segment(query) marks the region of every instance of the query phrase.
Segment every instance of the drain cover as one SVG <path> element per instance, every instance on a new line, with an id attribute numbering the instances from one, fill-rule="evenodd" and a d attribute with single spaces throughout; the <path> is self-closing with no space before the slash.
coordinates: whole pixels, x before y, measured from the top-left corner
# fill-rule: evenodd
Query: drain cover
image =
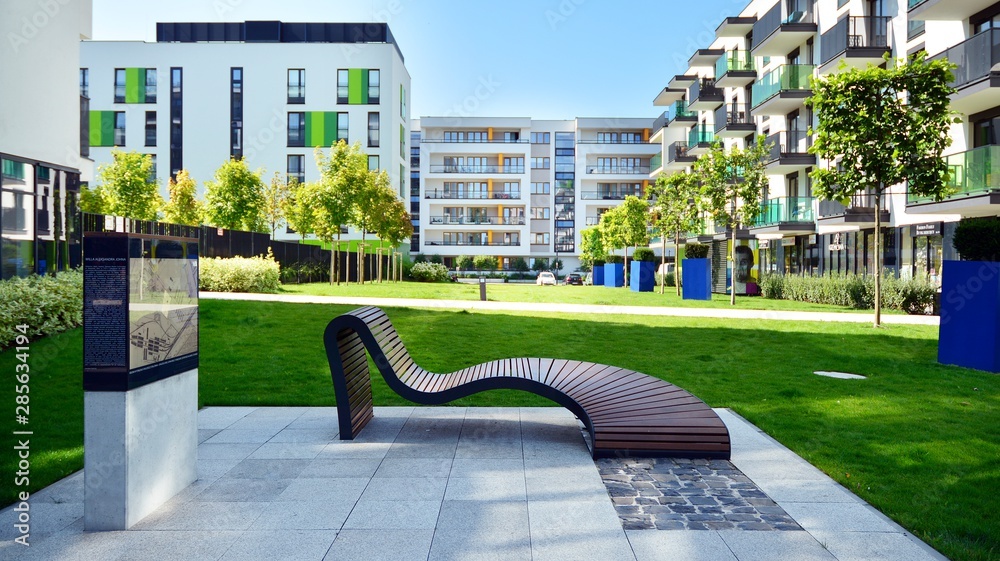
<path id="1" fill-rule="evenodd" d="M 820 376 L 841 379 L 861 380 L 868 379 L 864 376 L 855 374 L 829 371 L 817 371 L 813 373 Z"/>

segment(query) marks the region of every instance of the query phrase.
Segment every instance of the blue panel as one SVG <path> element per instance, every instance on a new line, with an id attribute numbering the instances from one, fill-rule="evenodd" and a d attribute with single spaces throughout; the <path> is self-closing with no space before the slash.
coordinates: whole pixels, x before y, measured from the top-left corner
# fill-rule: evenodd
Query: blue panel
<path id="1" fill-rule="evenodd" d="M 944 261 L 942 277 L 941 320 L 939 331 L 939 362 L 993 372 L 1000 372 L 1000 262 Z"/>
<path id="2" fill-rule="evenodd" d="M 711 300 L 711 259 L 682 259 L 682 287 L 683 299 L 688 300 Z"/>
<path id="3" fill-rule="evenodd" d="M 593 286 L 604 286 L 604 266 L 602 265 L 592 267 L 592 282 Z"/>
<path id="4" fill-rule="evenodd" d="M 630 273 L 629 278 L 630 290 L 641 292 L 652 292 L 654 288 L 655 282 L 656 263 L 652 262 L 631 261 L 630 266 Z"/>
<path id="5" fill-rule="evenodd" d="M 604 286 L 609 287 L 624 287 L 624 267 L 623 263 L 606 263 L 604 266 Z"/>

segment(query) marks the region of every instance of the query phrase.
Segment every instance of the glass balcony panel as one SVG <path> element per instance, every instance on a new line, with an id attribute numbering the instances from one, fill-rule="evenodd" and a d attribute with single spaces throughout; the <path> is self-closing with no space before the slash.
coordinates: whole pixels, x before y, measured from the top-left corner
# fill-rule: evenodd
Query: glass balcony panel
<path id="1" fill-rule="evenodd" d="M 813 202 L 815 197 L 782 197 L 774 199 L 770 199 L 764 202 L 757 220 L 757 226 L 766 226 L 784 223 L 806 223 L 815 221 L 815 215 Z"/>
<path id="2" fill-rule="evenodd" d="M 956 80 L 950 84 L 954 87 L 959 88 L 980 80 L 990 75 L 994 66 L 1000 62 L 1000 28 L 985 31 L 933 57 L 935 60 L 945 58 L 959 66 L 952 70 Z"/>
<path id="3" fill-rule="evenodd" d="M 754 108 L 783 91 L 799 90 L 807 92 L 810 88 L 810 82 L 815 66 L 811 65 L 783 65 L 766 74 L 752 86 L 752 95 Z"/>
<path id="4" fill-rule="evenodd" d="M 1000 191 L 1000 146 L 992 145 L 978 148 L 973 150 L 945 157 L 949 171 L 947 199 L 957 198 Z M 933 198 L 908 195 L 908 202 L 913 203 L 932 202 Z"/>

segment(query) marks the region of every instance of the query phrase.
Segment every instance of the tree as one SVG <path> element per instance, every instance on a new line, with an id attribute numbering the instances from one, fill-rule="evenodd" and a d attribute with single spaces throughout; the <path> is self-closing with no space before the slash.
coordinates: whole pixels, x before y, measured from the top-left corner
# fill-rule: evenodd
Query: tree
<path id="1" fill-rule="evenodd" d="M 286 202 L 298 185 L 298 180 L 294 178 L 284 178 L 276 171 L 270 182 L 263 185 L 264 205 L 263 213 L 265 223 L 270 229 L 273 239 L 279 226 L 286 221 L 285 208 Z"/>
<path id="2" fill-rule="evenodd" d="M 564 265 L 561 259 L 556 258 L 551 262 L 550 269 L 554 274 L 558 282 L 558 277 L 560 272 Z"/>
<path id="3" fill-rule="evenodd" d="M 223 228 L 259 232 L 266 232 L 264 213 L 265 206 L 264 187 L 262 179 L 263 170 L 250 171 L 244 159 L 230 158 L 215 172 L 214 181 L 206 181 L 206 192 L 205 211 L 206 217 L 212 225 Z"/>
<path id="4" fill-rule="evenodd" d="M 390 257 L 401 243 L 412 235 L 413 231 L 411 218 L 403 202 L 398 199 L 393 192 L 391 197 L 384 198 L 382 208 L 378 214 L 374 230 L 382 242 L 388 244 Z M 382 261 L 380 257 L 379 262 L 379 280 L 382 281 Z M 380 252 L 384 249 L 380 246 Z"/>
<path id="5" fill-rule="evenodd" d="M 515 271 L 519 273 L 523 274 L 529 271 L 529 267 L 527 261 L 522 257 L 515 257 L 511 263 L 511 268 Z"/>
<path id="6" fill-rule="evenodd" d="M 481 271 L 495 271 L 498 267 L 498 261 L 496 256 L 480 255 L 474 258 L 474 264 L 475 268 Z"/>
<path id="7" fill-rule="evenodd" d="M 197 190 L 196 183 L 190 176 L 187 170 L 182 169 L 176 174 L 176 178 L 169 179 L 168 184 L 169 200 L 163 208 L 165 222 L 195 226 L 200 225 L 203 214 L 203 204 L 196 198 Z"/>
<path id="8" fill-rule="evenodd" d="M 112 163 L 98 166 L 98 185 L 93 191 L 82 193 L 81 207 L 84 211 L 125 217 L 140 220 L 157 220 L 163 203 L 156 178 L 152 175 L 153 167 L 152 159 L 149 155 L 112 150 Z"/>
<path id="9" fill-rule="evenodd" d="M 536 272 L 548 270 L 549 266 L 549 262 L 547 258 L 536 258 L 533 263 L 531 269 Z"/>
<path id="10" fill-rule="evenodd" d="M 468 255 L 463 255 L 456 258 L 455 262 L 457 270 L 466 271 L 473 269 L 474 265 L 474 261 L 472 257 Z"/>
<path id="11" fill-rule="evenodd" d="M 354 202 L 351 215 L 351 224 L 362 232 L 362 240 L 359 246 L 359 281 L 362 285 L 365 281 L 364 268 L 364 258 L 366 246 L 366 236 L 368 232 L 375 231 L 378 222 L 390 202 L 396 200 L 396 195 L 391 186 L 391 181 L 387 172 L 380 170 L 365 173 L 364 178 L 353 198 Z M 367 158 L 365 157 L 365 165 L 367 170 Z"/>
<path id="12" fill-rule="evenodd" d="M 315 209 L 315 198 L 318 187 L 313 183 L 296 183 L 291 188 L 288 196 L 283 202 L 283 213 L 288 227 L 297 232 L 303 242 L 307 235 L 315 233 L 316 214 Z"/>
<path id="13" fill-rule="evenodd" d="M 757 142 L 744 148 L 733 147 L 727 151 L 721 143 L 716 143 L 708 153 L 700 158 L 693 166 L 695 179 L 701 184 L 701 197 L 706 206 L 706 210 L 717 225 L 724 224 L 731 229 L 730 265 L 732 269 L 731 276 L 735 279 L 736 232 L 740 225 L 749 228 L 755 224 L 760 213 L 763 192 L 768 183 L 764 168 L 769 149 L 764 138 L 759 136 Z M 731 287 L 731 305 L 736 305 L 735 287 Z"/>
<path id="14" fill-rule="evenodd" d="M 628 255 L 627 248 L 648 245 L 649 241 L 648 225 L 649 211 L 649 202 L 629 194 L 622 204 L 604 213 L 600 222 L 602 237 L 610 247 L 624 249 L 624 285 L 628 287 Z"/>
<path id="15" fill-rule="evenodd" d="M 334 244 L 331 256 L 331 283 L 339 284 L 341 274 L 339 270 L 342 228 L 351 222 L 357 195 L 369 178 L 367 157 L 361 151 L 359 142 L 349 146 L 345 141 L 341 140 L 331 147 L 329 157 L 325 156 L 320 148 L 316 149 L 315 156 L 321 179 L 317 185 L 313 201 L 315 218 L 314 223 L 315 234 L 323 241 Z"/>
<path id="16" fill-rule="evenodd" d="M 949 170 L 941 154 L 950 145 L 949 128 L 954 121 L 949 108 L 953 65 L 946 60 L 928 61 L 923 53 L 908 62 L 901 60 L 893 66 L 887 58 L 887 68 L 852 69 L 813 80 L 813 94 L 806 102 L 817 114 L 818 122 L 811 152 L 836 165 L 826 169 L 818 168 L 812 172 L 813 192 L 821 199 L 838 201 L 847 204 L 851 195 L 866 191 L 875 197 L 875 254 L 880 258 L 875 273 L 875 327 L 881 324 L 881 284 L 883 256 L 881 236 L 881 199 L 892 186 L 906 183 L 910 194 L 940 199 L 945 196 Z"/>
<path id="17" fill-rule="evenodd" d="M 670 175 L 660 175 L 647 194 L 652 202 L 651 209 L 654 215 L 653 220 L 654 229 L 658 230 L 663 241 L 662 263 L 665 264 L 666 256 L 666 235 L 673 234 L 678 257 L 680 244 L 680 233 L 700 230 L 703 222 L 701 214 L 701 200 L 697 178 L 691 173 L 683 172 Z M 679 280 L 679 267 L 675 267 L 675 283 L 677 294 L 681 295 L 681 284 Z M 662 295 L 666 283 L 661 281 L 660 287 Z"/>
<path id="18" fill-rule="evenodd" d="M 595 263 L 599 261 L 603 262 L 607 257 L 607 252 L 602 237 L 600 226 L 595 226 L 581 230 L 580 258 L 583 265 L 591 269 Z"/>

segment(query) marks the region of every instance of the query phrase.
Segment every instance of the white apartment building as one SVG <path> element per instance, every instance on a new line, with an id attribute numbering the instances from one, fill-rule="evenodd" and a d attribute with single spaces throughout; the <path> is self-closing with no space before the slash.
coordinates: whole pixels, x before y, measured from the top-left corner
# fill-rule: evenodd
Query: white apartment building
<path id="1" fill-rule="evenodd" d="M 80 77 L 89 87 L 89 151 L 97 164 L 110 163 L 112 149 L 152 154 L 155 158 L 156 176 L 165 197 L 168 178 L 185 168 L 199 184 L 199 191 L 229 157 L 245 158 L 251 169 L 265 169 L 265 182 L 276 172 L 303 181 L 316 181 L 320 175 L 314 157 L 315 148 L 328 148 L 341 139 L 359 143 L 368 155 L 370 168 L 387 170 L 403 199 L 409 172 L 408 146 L 410 80 L 401 50 L 385 23 L 291 23 L 275 21 L 250 21 L 242 23 L 158 23 L 156 43 L 137 41 L 85 41 L 80 48 Z M 295 233 L 286 233 L 278 238 L 298 239 Z"/>
<path id="2" fill-rule="evenodd" d="M 81 173 L 88 174 L 92 163 L 86 159 L 86 147 L 81 145 L 81 111 L 86 109 L 86 99 L 81 97 L 77 85 L 80 40 L 91 36 L 91 0 L 78 0 L 71 2 L 3 2 L 0 8 L 0 66 L 5 77 L 18 79 L 0 90 L 0 202 L 0 279 L 63 270 L 80 265 L 80 228 L 75 220 Z"/>
<path id="3" fill-rule="evenodd" d="M 602 212 L 620 204 L 629 195 L 643 196 L 649 184 L 650 160 L 660 149 L 649 143 L 653 119 L 581 118 L 573 120 L 535 120 L 528 118 L 470 117 L 423 117 L 413 122 L 414 137 L 411 207 L 415 228 L 410 252 L 442 256 L 449 265 L 459 255 L 495 255 L 502 268 L 509 268 L 514 258 L 524 258 L 531 266 L 535 259 L 561 259 L 567 272 L 579 266 L 580 231 L 597 223 Z"/>
<path id="4" fill-rule="evenodd" d="M 1000 60 L 1000 4 L 992 0 L 817 0 L 754 0 L 741 11 L 720 23 L 713 43 L 691 54 L 687 71 L 672 78 L 653 103 L 668 108 L 655 123 L 652 141 L 662 150 L 650 177 L 685 170 L 718 139 L 729 146 L 742 145 L 763 134 L 773 145 L 767 165 L 770 180 L 761 217 L 753 228 L 737 231 L 740 243 L 751 246 L 755 254 L 755 273 L 863 273 L 873 271 L 878 262 L 874 253 L 874 195 L 858 194 L 847 206 L 813 198 L 808 172 L 826 164 L 807 152 L 812 140 L 806 131 L 817 122 L 804 100 L 811 95 L 809 78 L 838 71 L 841 62 L 860 67 L 882 64 L 885 53 L 897 59 L 924 50 L 932 57 L 946 56 L 958 65 L 952 107 L 962 120 L 952 130 L 953 143 L 948 152 L 955 195 L 940 204 L 907 196 L 905 185 L 895 186 L 882 203 L 886 265 L 904 276 L 923 274 L 937 279 L 943 259 L 956 258 L 951 242 L 955 224 L 962 216 L 1000 216 L 1000 176 L 991 172 L 1000 162 L 997 129 L 1000 121 L 1000 73 L 993 68 Z M 725 256 L 727 229 L 709 224 L 704 232 L 692 233 L 691 238 L 711 242 L 716 255 Z M 714 285 L 724 291 L 727 282 L 721 269 Z"/>

